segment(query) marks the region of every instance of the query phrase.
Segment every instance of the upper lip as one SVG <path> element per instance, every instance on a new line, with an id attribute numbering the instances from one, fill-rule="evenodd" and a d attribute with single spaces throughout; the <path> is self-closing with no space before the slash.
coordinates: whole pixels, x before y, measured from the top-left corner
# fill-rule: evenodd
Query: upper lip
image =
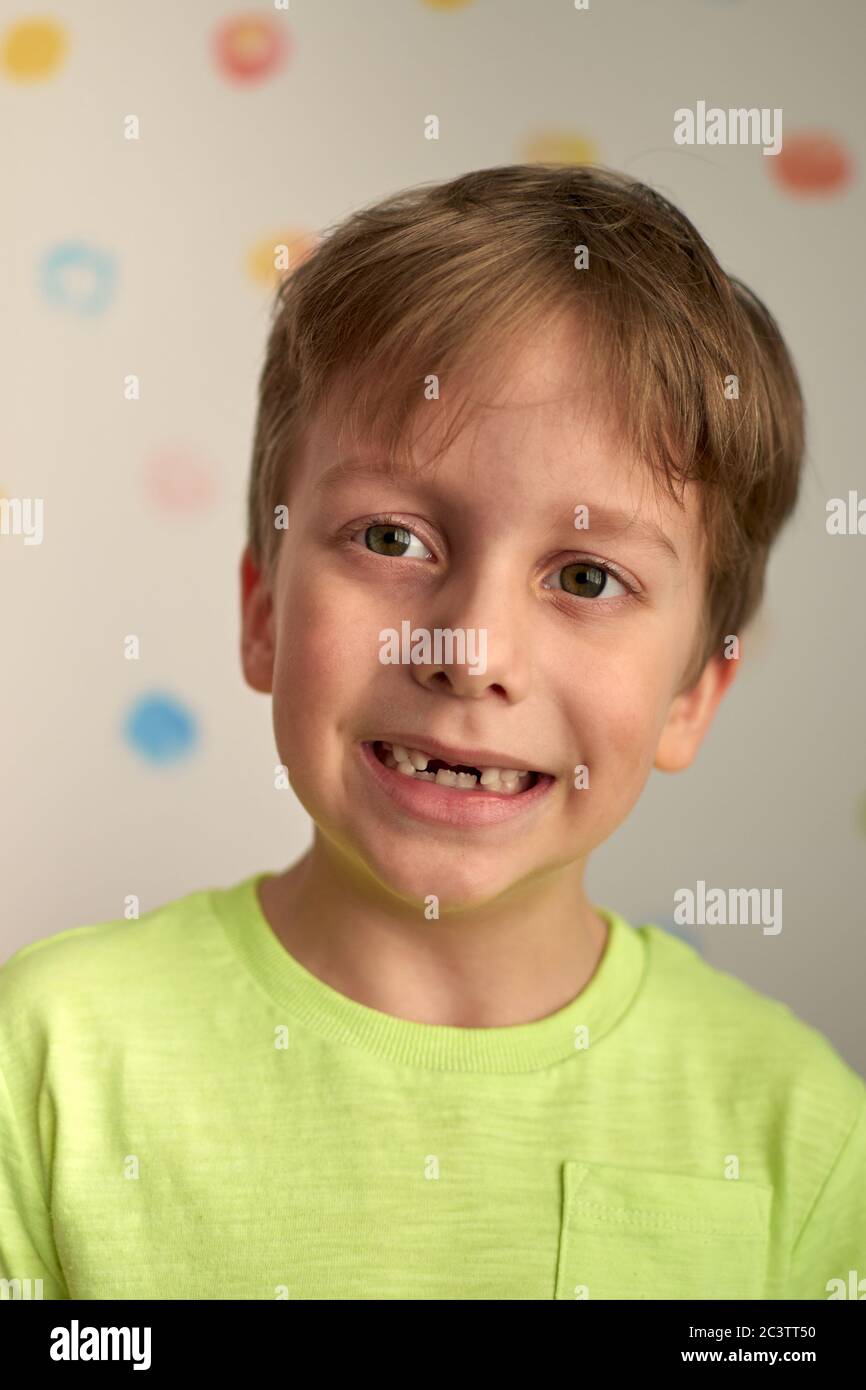
<path id="1" fill-rule="evenodd" d="M 418 749 L 451 764 L 472 767 L 492 767 L 540 772 L 544 771 L 533 762 L 517 754 L 476 747 L 472 749 L 446 744 L 428 735 L 385 734 L 380 737 L 379 741 L 396 744 L 409 749 Z"/>

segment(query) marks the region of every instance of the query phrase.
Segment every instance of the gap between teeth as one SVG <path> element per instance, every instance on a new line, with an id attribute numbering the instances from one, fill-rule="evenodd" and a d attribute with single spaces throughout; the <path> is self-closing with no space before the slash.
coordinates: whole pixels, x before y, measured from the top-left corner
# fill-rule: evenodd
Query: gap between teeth
<path id="1" fill-rule="evenodd" d="M 479 788 L 479 780 L 473 773 L 455 772 L 449 769 L 440 769 L 435 773 L 426 771 L 430 757 L 421 750 L 407 748 L 400 745 L 391 745 L 383 741 L 382 746 L 385 751 L 385 765 L 409 776 L 462 790 L 470 790 Z M 530 776 L 529 771 L 499 768 L 487 768 L 481 767 L 480 785 L 487 791 L 514 794 L 524 790 Z"/>

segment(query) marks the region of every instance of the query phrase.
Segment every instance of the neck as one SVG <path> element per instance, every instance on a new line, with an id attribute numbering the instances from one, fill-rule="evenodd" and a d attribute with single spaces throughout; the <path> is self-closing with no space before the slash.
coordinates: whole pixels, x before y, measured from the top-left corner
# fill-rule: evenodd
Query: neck
<path id="1" fill-rule="evenodd" d="M 308 852 L 284 873 L 262 881 L 259 890 L 262 909 L 278 939 L 299 963 L 333 989 L 371 1008 L 415 1022 L 464 1027 L 497 1027 L 529 1023 L 559 1010 L 579 994 L 595 972 L 606 945 L 607 925 L 593 910 L 583 890 L 583 861 L 521 883 L 483 903 L 441 912 L 438 920 L 428 920 L 421 905 L 393 895 L 371 876 L 362 862 L 352 860 L 318 831 Z"/>

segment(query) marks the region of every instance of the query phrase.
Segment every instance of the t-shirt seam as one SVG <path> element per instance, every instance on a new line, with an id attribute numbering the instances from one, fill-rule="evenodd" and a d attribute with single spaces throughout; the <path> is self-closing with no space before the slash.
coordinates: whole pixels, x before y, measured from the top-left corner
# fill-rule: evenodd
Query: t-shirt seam
<path id="1" fill-rule="evenodd" d="M 60 1298 L 69 1297 L 70 1291 L 66 1275 L 56 1246 L 53 1211 L 40 1177 L 31 1163 L 23 1137 L 23 1130 L 18 1120 L 10 1091 L 0 1057 L 0 1080 L 18 1151 L 25 1168 L 30 1175 L 41 1202 L 49 1233 L 57 1269 L 52 1267 L 50 1262 L 46 1262 L 52 1281 L 56 1281 L 62 1291 Z M 46 1259 L 43 1250 L 37 1250 L 41 1259 Z"/>
<path id="2" fill-rule="evenodd" d="M 89 933 L 101 930 L 108 926 L 113 926 L 124 919 L 120 918 L 98 923 L 82 924 L 62 930 L 26 943 L 19 947 L 4 961 L 0 965 L 0 970 L 4 970 L 21 960 L 25 959 L 35 952 L 74 935 Z"/>
<path id="3" fill-rule="evenodd" d="M 847 1145 L 851 1138 L 858 1123 L 866 1109 L 866 1094 L 861 1094 L 861 1098 L 832 1162 L 823 1179 L 820 1181 L 814 1196 L 808 1206 L 804 1217 L 790 1251 L 790 1262 L 793 1263 L 801 1240 L 820 1200 L 839 1164 Z"/>
<path id="4" fill-rule="evenodd" d="M 302 1028 L 312 1037 L 329 1045 L 344 1047 L 352 1052 L 359 1051 L 389 1065 L 410 1070 L 439 1073 L 444 1068 L 425 1062 L 409 1062 L 390 1056 L 383 1057 L 377 1049 L 322 1033 L 273 992 L 267 979 L 262 979 L 258 966 L 241 950 L 216 901 L 216 894 L 226 890 L 210 889 L 206 891 L 209 912 L 216 921 L 232 953 L 233 959 L 240 963 L 246 976 L 251 978 L 272 1007 L 283 1008 L 296 1025 Z M 595 1045 L 599 1046 L 614 1034 L 638 1002 L 645 985 L 650 966 L 649 952 L 643 943 L 639 942 L 641 953 L 641 966 L 631 998 Z M 462 1074 L 495 1075 L 499 1076 L 530 1075 L 548 1071 L 555 1067 L 569 1064 L 573 1059 L 569 1056 L 552 1058 L 524 1072 L 502 1071 L 486 1068 L 479 1073 L 461 1068 L 445 1068 L 449 1073 L 453 1070 Z M 624 923 L 624 930 L 635 931 L 628 923 Z"/>
<path id="5" fill-rule="evenodd" d="M 3 1059 L 0 1057 L 0 1080 L 17 1144 L 18 1151 L 33 1180 L 42 1202 L 46 1215 L 51 1219 L 51 1207 L 41 1181 L 27 1155 L 26 1147 L 23 1140 L 23 1130 L 18 1120 L 12 1098 L 3 1067 Z"/>

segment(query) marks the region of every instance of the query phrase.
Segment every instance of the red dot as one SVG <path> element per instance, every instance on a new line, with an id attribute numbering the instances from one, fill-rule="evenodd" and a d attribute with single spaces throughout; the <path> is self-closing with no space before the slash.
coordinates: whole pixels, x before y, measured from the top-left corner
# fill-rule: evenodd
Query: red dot
<path id="1" fill-rule="evenodd" d="M 853 161 L 841 141 L 829 132 L 799 132 L 784 137 L 782 149 L 778 155 L 767 160 L 778 183 L 790 193 L 820 194 L 840 191 L 851 182 L 853 175 Z"/>

